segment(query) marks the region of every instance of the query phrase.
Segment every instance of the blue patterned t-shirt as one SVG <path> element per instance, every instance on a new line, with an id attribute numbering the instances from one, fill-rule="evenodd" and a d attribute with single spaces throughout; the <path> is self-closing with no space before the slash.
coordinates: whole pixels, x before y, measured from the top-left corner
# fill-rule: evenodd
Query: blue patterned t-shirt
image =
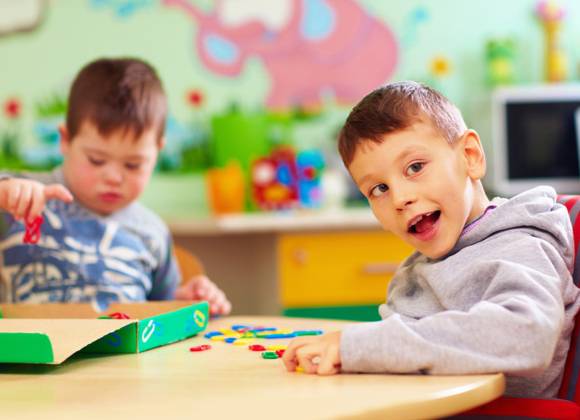
<path id="1" fill-rule="evenodd" d="M 170 233 L 164 222 L 155 214 L 140 204 L 136 202 L 117 212 L 105 217 L 93 213 L 76 202 L 67 204 L 57 200 L 50 200 L 44 210 L 40 241 L 36 244 L 23 244 L 24 224 L 16 221 L 10 215 L 4 214 L 6 227 L 0 242 L 0 254 L 2 261 L 0 272 L 0 301 L 37 303 L 56 302 L 91 302 L 98 310 L 104 310 L 111 302 L 124 302 L 171 299 L 180 280 L 172 250 Z M 23 176 L 48 184 L 65 182 L 61 169 L 48 173 L 31 173 Z"/>

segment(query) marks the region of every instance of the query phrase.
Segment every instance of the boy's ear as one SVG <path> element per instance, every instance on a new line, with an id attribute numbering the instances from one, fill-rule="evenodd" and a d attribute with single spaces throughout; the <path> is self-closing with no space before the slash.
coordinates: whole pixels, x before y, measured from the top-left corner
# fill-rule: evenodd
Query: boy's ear
<path id="1" fill-rule="evenodd" d="M 70 138 L 69 133 L 65 125 L 61 123 L 58 127 L 58 129 L 60 136 L 60 150 L 63 155 L 66 154 L 69 148 L 70 144 Z"/>
<path id="2" fill-rule="evenodd" d="M 166 143 L 166 139 L 165 136 L 163 136 L 159 139 L 158 144 L 158 148 L 160 152 L 164 147 Z"/>
<path id="3" fill-rule="evenodd" d="M 477 132 L 471 129 L 468 129 L 461 138 L 461 149 L 465 160 L 467 172 L 468 175 L 471 179 L 476 180 L 482 179 L 486 172 L 486 162 L 485 155 L 480 138 Z"/>

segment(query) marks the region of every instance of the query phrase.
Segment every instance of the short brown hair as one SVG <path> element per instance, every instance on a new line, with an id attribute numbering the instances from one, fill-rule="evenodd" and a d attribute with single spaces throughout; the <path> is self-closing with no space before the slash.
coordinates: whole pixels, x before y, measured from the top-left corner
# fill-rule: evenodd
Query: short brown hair
<path id="1" fill-rule="evenodd" d="M 156 127 L 158 139 L 163 136 L 167 111 L 167 100 L 160 80 L 153 67 L 140 59 L 128 58 L 111 59 L 103 58 L 92 62 L 83 67 L 76 77 L 72 85 L 68 100 L 68 108 L 66 118 L 66 125 L 71 139 L 76 135 L 84 122 L 89 121 L 93 123 L 101 135 L 106 136 L 117 130 L 121 129 L 132 133 L 137 138 L 147 129 Z"/>
<path id="2" fill-rule="evenodd" d="M 465 132 L 466 126 L 459 109 L 439 92 L 425 85 L 411 81 L 404 81 L 385 85 L 375 90 L 363 98 L 352 110 L 348 116 L 340 132 L 338 143 L 339 152 L 346 167 L 350 165 L 360 144 L 367 141 L 381 143 L 384 135 L 405 129 L 418 122 L 426 119 L 452 144 Z"/>

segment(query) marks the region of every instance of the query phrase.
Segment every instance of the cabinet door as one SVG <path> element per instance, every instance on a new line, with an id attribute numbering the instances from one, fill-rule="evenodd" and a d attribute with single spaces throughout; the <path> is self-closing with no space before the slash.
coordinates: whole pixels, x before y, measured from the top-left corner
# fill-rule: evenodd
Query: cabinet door
<path id="1" fill-rule="evenodd" d="M 311 234 L 283 234 L 278 240 L 278 261 L 281 295 L 281 301 L 285 307 L 310 307 L 378 304 L 385 301 L 387 286 L 399 263 L 412 252 L 412 248 L 390 233 L 379 231 L 367 232 L 315 233 Z"/>

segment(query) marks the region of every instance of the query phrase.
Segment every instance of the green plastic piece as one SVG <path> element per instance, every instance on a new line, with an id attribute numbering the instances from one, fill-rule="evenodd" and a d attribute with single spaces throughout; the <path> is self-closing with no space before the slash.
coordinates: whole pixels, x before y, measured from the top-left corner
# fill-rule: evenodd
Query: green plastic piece
<path id="1" fill-rule="evenodd" d="M 294 334 L 297 336 L 313 336 L 320 335 L 322 331 L 318 330 L 303 330 L 301 331 L 294 331 Z"/>
<path id="2" fill-rule="evenodd" d="M 262 358 L 265 359 L 278 359 L 279 357 L 277 353 L 273 351 L 266 351 L 262 352 Z"/>

